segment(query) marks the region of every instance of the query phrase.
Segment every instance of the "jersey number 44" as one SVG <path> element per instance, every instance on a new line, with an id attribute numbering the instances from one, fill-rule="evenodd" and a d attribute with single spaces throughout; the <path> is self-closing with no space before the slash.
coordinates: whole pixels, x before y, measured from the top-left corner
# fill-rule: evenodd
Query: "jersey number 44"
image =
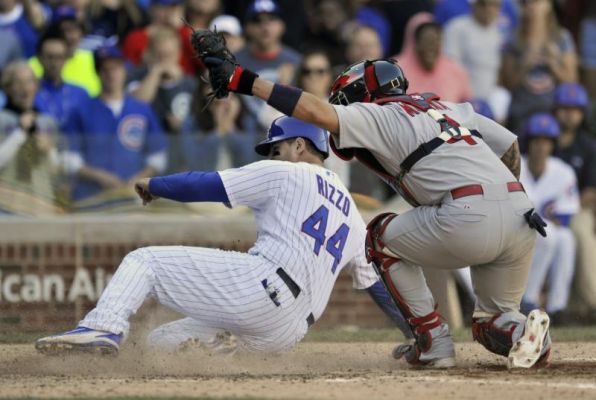
<path id="1" fill-rule="evenodd" d="M 326 251 L 335 259 L 331 268 L 332 273 L 335 273 L 336 269 L 340 262 L 342 257 L 342 253 L 348 237 L 349 231 L 349 227 L 343 222 L 334 234 L 327 239 L 326 232 L 329 214 L 329 209 L 322 205 L 309 217 L 302 223 L 302 232 L 308 235 L 314 239 L 314 246 L 313 251 L 318 256 L 321 248 L 324 244 Z"/>

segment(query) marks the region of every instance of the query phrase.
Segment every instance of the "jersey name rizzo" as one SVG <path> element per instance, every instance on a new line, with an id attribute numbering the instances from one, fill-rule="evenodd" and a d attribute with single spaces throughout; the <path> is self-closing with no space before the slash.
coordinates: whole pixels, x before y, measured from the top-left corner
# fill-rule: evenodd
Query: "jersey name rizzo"
<path id="1" fill-rule="evenodd" d="M 331 203 L 347 217 L 349 215 L 350 207 L 350 202 L 349 198 L 345 196 L 343 192 L 337 189 L 317 174 L 316 177 L 317 181 L 318 193 Z"/>

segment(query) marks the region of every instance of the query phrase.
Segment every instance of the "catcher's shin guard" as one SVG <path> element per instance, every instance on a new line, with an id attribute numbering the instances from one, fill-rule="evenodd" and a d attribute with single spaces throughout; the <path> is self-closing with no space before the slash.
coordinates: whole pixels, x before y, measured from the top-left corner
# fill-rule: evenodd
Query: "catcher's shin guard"
<path id="1" fill-rule="evenodd" d="M 395 358 L 405 357 L 407 362 L 414 365 L 425 365 L 429 362 L 420 360 L 420 355 L 430 350 L 432 345 L 432 339 L 431 330 L 442 325 L 441 316 L 436 310 L 424 316 L 415 316 L 395 286 L 389 271 L 394 264 L 400 261 L 400 258 L 389 250 L 381 238 L 390 222 L 398 215 L 394 213 L 384 213 L 377 216 L 367 225 L 366 254 L 368 262 L 372 262 L 375 269 L 399 310 L 406 319 L 415 339 L 414 343 L 399 346 L 394 353 Z"/>

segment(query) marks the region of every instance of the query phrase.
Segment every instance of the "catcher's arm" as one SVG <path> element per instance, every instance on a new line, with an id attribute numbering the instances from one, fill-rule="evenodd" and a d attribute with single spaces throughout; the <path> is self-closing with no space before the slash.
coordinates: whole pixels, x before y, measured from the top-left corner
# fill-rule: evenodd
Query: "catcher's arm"
<path id="1" fill-rule="evenodd" d="M 307 92 L 302 92 L 291 116 L 301 120 L 318 126 L 331 132 L 335 133 L 339 133 L 339 120 L 336 112 L 332 105 L 325 101 Z M 257 78 L 254 82 L 252 89 L 253 95 L 269 102 L 273 91 L 274 83 L 270 81 L 261 78 Z"/>

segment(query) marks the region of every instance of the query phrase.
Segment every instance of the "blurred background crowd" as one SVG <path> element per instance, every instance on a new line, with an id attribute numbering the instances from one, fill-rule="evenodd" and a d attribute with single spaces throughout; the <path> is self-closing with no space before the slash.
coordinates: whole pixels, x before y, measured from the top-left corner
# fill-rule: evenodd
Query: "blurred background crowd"
<path id="1" fill-rule="evenodd" d="M 193 54 L 189 39 L 193 29 L 217 28 L 241 64 L 268 79 L 293 85 L 326 99 L 335 76 L 348 65 L 366 59 L 395 57 L 405 71 L 412 92 L 436 92 L 446 101 L 470 101 L 477 112 L 510 128 L 519 138 L 524 155 L 522 180 L 537 209 L 550 223 L 548 238 L 539 241 L 524 304 L 528 307 L 543 302 L 557 324 L 569 317 L 569 304 L 589 316 L 596 308 L 596 239 L 594 220 L 596 209 L 596 59 L 596 2 L 587 0 L 93 0 L 0 0 L 0 214 L 37 215 L 114 210 L 114 206 L 132 201 L 131 183 L 137 178 L 186 170 L 212 170 L 239 166 L 258 160 L 253 148 L 279 113 L 256 98 L 234 96 L 207 104 L 204 67 Z M 331 157 L 327 165 L 338 173 L 352 192 L 366 195 L 382 204 L 394 196 L 382 182 L 361 166 Z"/>

